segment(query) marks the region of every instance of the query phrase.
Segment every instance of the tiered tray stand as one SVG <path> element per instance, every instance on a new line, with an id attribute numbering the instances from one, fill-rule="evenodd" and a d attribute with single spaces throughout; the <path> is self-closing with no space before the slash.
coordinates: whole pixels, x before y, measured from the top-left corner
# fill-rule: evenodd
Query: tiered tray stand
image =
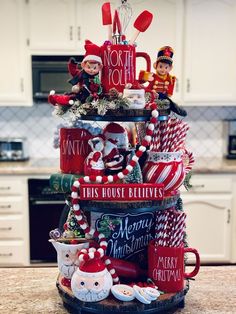
<path id="1" fill-rule="evenodd" d="M 177 293 L 167 293 L 163 294 L 156 300 L 147 305 L 139 302 L 138 300 L 127 302 L 123 302 L 116 299 L 111 295 L 106 299 L 102 301 L 93 303 L 89 302 L 82 302 L 74 297 L 71 290 L 61 284 L 61 276 L 59 275 L 56 283 L 60 297 L 62 298 L 64 306 L 72 313 L 84 314 L 91 313 L 107 314 L 116 313 L 122 314 L 123 313 L 132 314 L 157 313 L 178 307 L 183 308 L 185 296 L 189 289 L 189 285 L 188 281 L 185 282 L 185 286 L 183 290 Z M 81 201 L 81 206 L 85 211 L 94 212 L 98 212 L 110 214 L 119 213 L 136 213 L 155 212 L 159 210 L 165 210 L 176 205 L 179 198 L 179 192 L 175 192 L 163 198 L 163 200 L 157 201 L 149 201 L 117 202 L 97 201 L 85 200 Z M 150 117 L 150 112 L 146 110 L 142 116 L 138 115 L 141 112 L 133 112 L 128 115 L 119 115 L 115 116 L 111 111 L 111 115 L 99 116 L 94 112 L 90 114 L 83 116 L 81 120 L 100 121 L 130 121 L 134 122 L 149 121 Z"/>

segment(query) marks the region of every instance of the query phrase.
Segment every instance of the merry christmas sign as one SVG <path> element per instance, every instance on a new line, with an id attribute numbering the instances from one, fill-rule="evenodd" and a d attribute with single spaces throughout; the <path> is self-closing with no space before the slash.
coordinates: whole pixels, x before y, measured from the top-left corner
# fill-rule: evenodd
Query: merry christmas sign
<path id="1" fill-rule="evenodd" d="M 164 195 L 163 184 L 81 184 L 80 191 L 80 200 L 91 200 L 118 201 L 129 201 L 152 200 L 162 200 Z"/>

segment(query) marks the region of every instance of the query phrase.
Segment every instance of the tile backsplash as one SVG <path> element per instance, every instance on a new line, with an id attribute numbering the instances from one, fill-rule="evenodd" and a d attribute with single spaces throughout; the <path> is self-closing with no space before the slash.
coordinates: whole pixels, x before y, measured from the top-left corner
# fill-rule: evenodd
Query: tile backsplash
<path id="1" fill-rule="evenodd" d="M 20 136 L 28 138 L 29 146 L 29 154 L 31 158 L 59 158 L 59 150 L 54 148 L 53 147 L 53 135 L 57 125 L 63 122 L 63 120 L 52 115 L 53 108 L 47 104 L 36 104 L 31 107 L 0 107 L 0 137 L 14 137 Z M 223 131 L 223 119 L 229 119 L 236 118 L 236 107 L 187 107 L 188 116 L 184 119 L 190 124 L 190 130 L 187 139 L 187 145 L 188 149 L 193 151 L 196 157 L 223 157 L 225 146 L 225 137 Z"/>

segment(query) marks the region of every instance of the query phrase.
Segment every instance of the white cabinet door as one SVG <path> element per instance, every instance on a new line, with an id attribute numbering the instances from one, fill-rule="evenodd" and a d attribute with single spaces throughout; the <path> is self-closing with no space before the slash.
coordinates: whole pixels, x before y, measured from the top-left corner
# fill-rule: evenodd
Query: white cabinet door
<path id="1" fill-rule="evenodd" d="M 99 46 L 101 46 L 107 38 L 107 26 L 103 26 L 102 21 L 102 6 L 105 1 L 101 0 L 77 0 L 76 5 L 77 5 L 76 10 L 76 28 L 75 35 L 78 45 L 84 48 L 84 43 L 86 39 L 87 39 Z"/>
<path id="2" fill-rule="evenodd" d="M 153 15 L 153 20 L 149 28 L 145 32 L 141 33 L 137 39 L 137 51 L 147 52 L 152 60 L 152 64 L 155 62 L 158 50 L 162 47 L 168 45 L 174 49 L 173 66 L 171 74 L 177 76 L 177 81 L 172 99 L 177 101 L 180 99 L 182 78 L 182 61 L 183 39 L 183 0 L 156 0 L 136 1 L 134 0 L 129 2 L 132 4 L 133 12 L 132 22 L 130 24 L 128 39 L 134 34 L 135 30 L 133 23 L 140 13 L 145 10 L 150 11 Z M 137 73 L 139 73 L 139 68 L 143 69 L 144 64 L 138 63 Z M 154 68 L 150 69 L 155 72 Z"/>
<path id="3" fill-rule="evenodd" d="M 186 223 L 187 227 L 187 240 L 189 247 L 195 248 L 199 251 L 202 262 L 229 262 L 231 257 L 230 252 L 231 241 L 230 234 L 230 211 L 232 207 L 232 196 L 229 194 L 194 194 L 187 195 L 186 193 L 183 197 L 184 209 L 187 215 Z M 191 261 L 191 256 L 189 256 L 189 260 Z"/>
<path id="4" fill-rule="evenodd" d="M 232 0 L 227 1 L 221 0 L 210 0 L 206 1 L 198 0 L 190 0 L 186 2 L 185 41 L 186 45 L 185 58 L 185 66 L 184 85 L 185 101 L 192 102 L 212 102 L 212 106 L 218 102 L 221 106 L 228 102 L 236 102 L 236 39 L 236 1 Z"/>
<path id="5" fill-rule="evenodd" d="M 23 12 L 22 2 L 15 0 L 1 0 L 0 5 L 0 39 L 1 43 L 0 56 L 1 81 L 0 88 L 0 105 L 6 106 L 11 105 L 27 105 L 26 101 L 29 90 L 29 79 L 26 75 L 28 69 L 26 63 L 28 59 L 25 52 L 26 42 L 26 38 L 24 33 Z"/>
<path id="6" fill-rule="evenodd" d="M 75 0 L 28 0 L 28 10 L 27 14 L 28 16 L 29 44 L 31 49 L 42 50 L 57 50 L 61 51 L 66 50 L 75 49 L 76 42 L 75 37 L 75 18 L 76 14 L 75 9 Z"/>

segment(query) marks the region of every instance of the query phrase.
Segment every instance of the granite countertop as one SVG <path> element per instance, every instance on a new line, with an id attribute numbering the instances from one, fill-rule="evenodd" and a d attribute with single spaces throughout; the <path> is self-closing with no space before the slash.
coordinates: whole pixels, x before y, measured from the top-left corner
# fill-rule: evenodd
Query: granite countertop
<path id="1" fill-rule="evenodd" d="M 63 307 L 63 303 L 57 291 L 56 282 L 58 271 L 56 267 L 50 268 L 0 268 L 1 284 L 0 314 L 21 313 L 33 314 L 36 313 L 43 313 L 47 314 L 51 313 L 64 314 L 69 312 Z M 169 311 L 164 313 L 208 314 L 212 313 L 217 314 L 229 314 L 236 313 L 236 284 L 236 265 L 232 266 L 207 266 L 201 267 L 200 271 L 195 280 L 190 282 L 190 289 L 185 298 L 185 308 L 174 311 Z"/>
<path id="2" fill-rule="evenodd" d="M 6 175 L 10 174 L 10 175 L 47 174 L 57 173 L 60 172 L 59 159 L 30 159 L 29 161 L 19 162 L 0 162 L 0 175 Z M 236 160 L 229 160 L 222 158 L 210 158 L 208 157 L 204 158 L 196 158 L 196 161 L 194 165 L 193 172 L 197 174 L 198 173 L 227 173 L 231 174 L 236 173 Z"/>

